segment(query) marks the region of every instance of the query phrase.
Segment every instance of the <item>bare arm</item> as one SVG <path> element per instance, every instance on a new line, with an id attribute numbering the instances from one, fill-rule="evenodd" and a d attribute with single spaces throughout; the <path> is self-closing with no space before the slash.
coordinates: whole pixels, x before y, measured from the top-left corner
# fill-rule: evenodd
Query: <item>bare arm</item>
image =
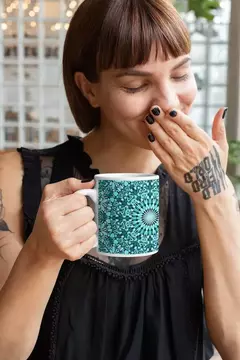
<path id="1" fill-rule="evenodd" d="M 0 154 L 0 290 L 0 348 L 1 360 L 10 359 L 14 360 L 20 358 L 25 360 L 29 355 L 36 341 L 43 313 L 52 290 L 60 267 L 60 263 L 54 267 L 49 264 L 39 263 L 28 245 L 23 247 L 23 223 L 21 194 L 22 178 L 22 167 L 20 155 L 17 153 Z"/>
<path id="2" fill-rule="evenodd" d="M 46 306 L 54 286 L 60 269 L 64 259 L 75 260 L 80 258 L 88 252 L 96 243 L 96 224 L 92 221 L 94 217 L 92 210 L 88 207 L 86 197 L 75 192 L 83 188 L 91 188 L 93 184 L 83 184 L 79 181 L 74 179 L 68 180 L 52 185 L 48 185 L 45 189 L 32 234 L 23 247 L 22 236 L 22 214 L 21 187 L 22 179 L 21 160 L 17 153 L 0 156 L 0 194 L 1 198 L 0 205 L 1 220 L 0 225 L 1 246 L 0 251 L 0 280 L 2 287 L 0 294 L 0 360 L 26 360 L 32 352 L 37 339 L 41 323 Z"/>
<path id="3" fill-rule="evenodd" d="M 240 289 L 239 285 L 240 271 L 240 214 L 232 184 L 229 182 L 228 190 L 221 195 L 203 205 L 196 204 L 195 208 L 203 258 L 204 278 L 204 295 L 206 307 L 206 315 L 207 323 L 210 335 L 219 352 L 224 360 L 238 360 L 240 357 Z"/>
<path id="4" fill-rule="evenodd" d="M 0 291 L 8 277 L 13 265 L 23 246 L 23 220 L 21 196 L 22 172 L 22 165 L 20 155 L 14 152 L 12 153 L 0 153 Z"/>

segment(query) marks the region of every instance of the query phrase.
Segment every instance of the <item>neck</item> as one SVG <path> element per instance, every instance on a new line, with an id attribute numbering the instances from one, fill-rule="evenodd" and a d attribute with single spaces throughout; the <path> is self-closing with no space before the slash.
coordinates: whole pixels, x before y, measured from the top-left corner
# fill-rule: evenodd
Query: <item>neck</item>
<path id="1" fill-rule="evenodd" d="M 129 143 L 118 134 L 102 129 L 97 129 L 83 139 L 85 153 L 88 153 L 92 160 L 92 168 L 95 168 L 99 169 L 100 173 L 154 173 L 160 164 L 160 160 L 156 157 L 152 151 L 135 146 Z"/>

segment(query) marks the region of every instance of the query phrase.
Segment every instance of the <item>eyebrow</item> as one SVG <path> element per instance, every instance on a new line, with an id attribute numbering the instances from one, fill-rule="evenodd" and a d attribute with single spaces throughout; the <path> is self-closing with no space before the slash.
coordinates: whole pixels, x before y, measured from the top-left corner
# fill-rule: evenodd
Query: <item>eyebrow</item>
<path id="1" fill-rule="evenodd" d="M 137 70 L 133 68 L 128 68 L 130 69 L 126 69 L 118 73 L 116 76 L 118 78 L 126 76 L 143 76 L 143 77 L 152 75 L 152 73 L 147 71 Z M 178 69 L 184 65 L 191 61 L 191 58 L 189 57 L 187 57 L 185 58 L 171 69 L 171 71 L 177 70 Z"/>

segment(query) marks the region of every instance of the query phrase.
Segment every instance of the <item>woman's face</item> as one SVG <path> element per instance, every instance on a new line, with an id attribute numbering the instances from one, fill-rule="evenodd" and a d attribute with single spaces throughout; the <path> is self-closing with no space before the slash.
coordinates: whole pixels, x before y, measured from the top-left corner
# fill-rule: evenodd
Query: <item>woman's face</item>
<path id="1" fill-rule="evenodd" d="M 163 111 L 167 111 L 173 108 L 180 109 L 188 115 L 197 92 L 196 82 L 191 67 L 189 54 L 180 57 L 164 61 L 160 58 L 156 59 L 155 54 L 153 50 L 149 60 L 146 64 L 137 66 L 131 69 L 112 69 L 102 72 L 99 83 L 96 86 L 96 98 L 101 110 L 101 126 L 109 128 L 119 137 L 129 142 L 134 145 L 149 149 L 147 138 L 148 131 L 144 119 L 149 113 L 151 106 L 158 105 Z"/>

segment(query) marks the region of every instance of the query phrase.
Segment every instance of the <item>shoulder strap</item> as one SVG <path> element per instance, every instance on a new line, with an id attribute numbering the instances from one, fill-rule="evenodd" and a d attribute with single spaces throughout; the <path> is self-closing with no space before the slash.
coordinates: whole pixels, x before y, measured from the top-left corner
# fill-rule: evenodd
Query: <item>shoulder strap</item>
<path id="1" fill-rule="evenodd" d="M 26 241 L 30 234 L 33 226 L 34 220 L 36 216 L 40 201 L 41 197 L 41 179 L 40 175 L 41 169 L 40 159 L 37 152 L 33 151 L 23 148 L 17 150 L 21 153 L 23 163 L 24 171 L 22 193 L 23 201 L 24 223 L 24 236 Z"/>

